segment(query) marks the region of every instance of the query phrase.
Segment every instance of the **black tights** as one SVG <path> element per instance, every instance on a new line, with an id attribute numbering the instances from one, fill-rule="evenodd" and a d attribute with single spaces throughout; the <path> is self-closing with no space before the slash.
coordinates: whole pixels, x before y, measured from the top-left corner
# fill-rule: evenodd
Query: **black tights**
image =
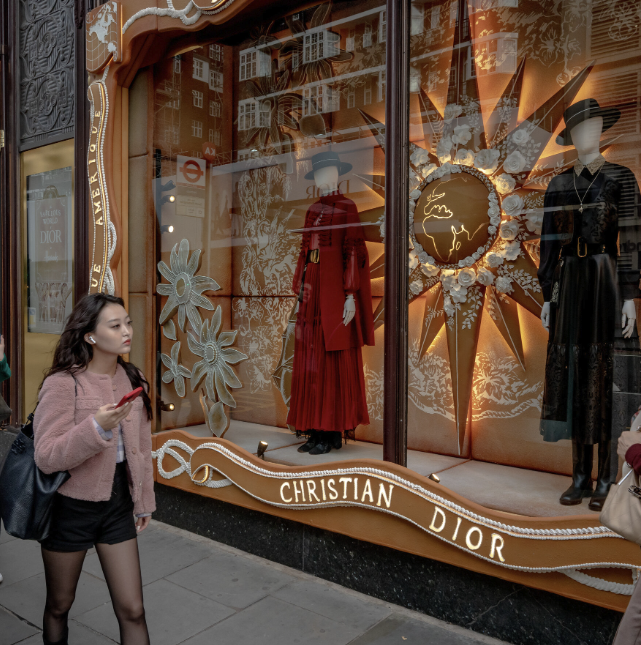
<path id="1" fill-rule="evenodd" d="M 136 538 L 115 545 L 97 544 L 96 548 L 119 625 L 121 645 L 150 645 L 143 604 L 142 585 L 137 540 Z M 55 552 L 42 548 L 47 591 L 47 597 L 43 622 L 43 637 L 45 642 L 53 643 L 66 642 L 68 614 L 73 603 L 86 551 L 70 552 Z"/>

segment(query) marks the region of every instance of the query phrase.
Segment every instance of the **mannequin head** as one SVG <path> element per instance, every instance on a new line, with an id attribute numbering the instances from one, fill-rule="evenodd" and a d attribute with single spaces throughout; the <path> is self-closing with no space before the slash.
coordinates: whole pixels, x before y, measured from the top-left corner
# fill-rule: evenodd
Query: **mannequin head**
<path id="1" fill-rule="evenodd" d="M 594 154 L 599 152 L 599 143 L 603 128 L 603 116 L 596 116 L 580 123 L 571 129 L 570 136 L 580 158 L 586 155 Z"/>
<path id="2" fill-rule="evenodd" d="M 314 181 L 321 194 L 326 194 L 334 191 L 338 189 L 338 184 L 339 170 L 337 166 L 330 165 L 332 166 L 326 166 L 314 171 Z"/>

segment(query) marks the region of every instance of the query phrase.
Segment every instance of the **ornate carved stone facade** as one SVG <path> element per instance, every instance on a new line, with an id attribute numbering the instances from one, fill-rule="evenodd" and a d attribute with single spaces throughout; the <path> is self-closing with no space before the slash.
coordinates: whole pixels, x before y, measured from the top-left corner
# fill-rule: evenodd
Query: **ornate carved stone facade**
<path id="1" fill-rule="evenodd" d="M 22 150 L 69 138 L 74 136 L 74 79 L 75 47 L 74 0 L 20 0 L 19 47 L 20 69 L 20 146 Z"/>

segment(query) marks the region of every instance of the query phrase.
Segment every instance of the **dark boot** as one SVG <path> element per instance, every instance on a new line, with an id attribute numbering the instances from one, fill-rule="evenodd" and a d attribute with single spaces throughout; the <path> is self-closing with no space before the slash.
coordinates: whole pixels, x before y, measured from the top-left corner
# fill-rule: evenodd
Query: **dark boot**
<path id="1" fill-rule="evenodd" d="M 337 450 L 342 448 L 342 439 L 343 439 L 341 431 L 335 431 L 327 434 L 331 434 L 330 444 L 333 449 Z"/>
<path id="2" fill-rule="evenodd" d="M 68 645 L 68 627 L 65 628 L 65 633 L 62 639 L 58 641 L 54 642 L 49 641 L 43 636 L 43 641 L 44 645 Z"/>
<path id="3" fill-rule="evenodd" d="M 297 450 L 298 452 L 303 453 L 309 452 L 316 446 L 317 440 L 317 432 L 314 430 L 310 430 L 308 434 L 308 438 L 306 443 L 300 446 Z"/>
<path id="4" fill-rule="evenodd" d="M 314 448 L 309 451 L 309 454 L 312 455 L 325 454 L 330 452 L 332 448 L 331 444 L 332 440 L 332 432 L 318 431 L 317 434 L 317 442 Z"/>
<path id="5" fill-rule="evenodd" d="M 596 487 L 589 504 L 590 510 L 600 512 L 602 509 L 608 494 L 612 481 L 611 446 L 611 441 L 603 441 L 599 444 L 598 453 L 598 474 Z"/>
<path id="6" fill-rule="evenodd" d="M 593 450 L 593 446 L 579 443 L 573 439 L 572 444 L 573 470 L 572 485 L 564 492 L 559 501 L 563 505 L 577 505 L 581 503 L 584 498 L 592 495 L 591 473 L 592 469 Z"/>

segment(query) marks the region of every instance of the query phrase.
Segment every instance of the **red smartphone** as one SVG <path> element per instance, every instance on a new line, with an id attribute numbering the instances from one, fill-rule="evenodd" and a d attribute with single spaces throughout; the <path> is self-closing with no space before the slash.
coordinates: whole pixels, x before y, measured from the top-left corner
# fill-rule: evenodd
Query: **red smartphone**
<path id="1" fill-rule="evenodd" d="M 124 396 L 117 405 L 115 409 L 119 408 L 128 403 L 136 399 L 143 391 L 143 387 L 138 387 Z"/>

